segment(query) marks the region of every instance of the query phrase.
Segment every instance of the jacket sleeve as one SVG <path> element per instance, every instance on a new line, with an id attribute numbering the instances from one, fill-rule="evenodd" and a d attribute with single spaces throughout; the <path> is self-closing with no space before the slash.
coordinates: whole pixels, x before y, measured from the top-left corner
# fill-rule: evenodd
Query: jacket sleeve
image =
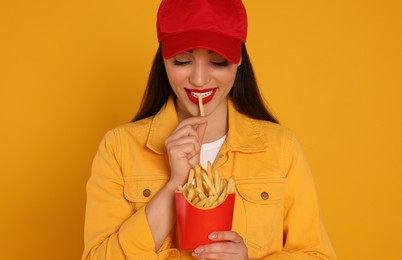
<path id="1" fill-rule="evenodd" d="M 82 260 L 100 260 L 147 259 L 164 259 L 163 255 L 168 255 L 170 250 L 162 245 L 161 250 L 156 254 L 153 238 L 147 220 L 144 207 L 135 212 L 130 204 L 125 198 L 123 193 L 124 183 L 120 165 L 121 161 L 119 148 L 121 146 L 115 132 L 111 131 L 106 134 L 101 143 L 93 162 L 91 175 L 87 185 L 87 200 L 85 221 L 84 242 L 85 246 Z"/>
<path id="2" fill-rule="evenodd" d="M 337 259 L 329 239 L 324 228 L 317 195 L 312 174 L 308 163 L 300 144 L 292 132 L 289 137 L 288 148 L 286 153 L 288 157 L 286 161 L 285 169 L 287 169 L 286 178 L 286 186 L 284 208 L 284 232 L 283 251 L 268 257 L 269 260 L 293 259 L 323 259 L 328 260 Z"/>

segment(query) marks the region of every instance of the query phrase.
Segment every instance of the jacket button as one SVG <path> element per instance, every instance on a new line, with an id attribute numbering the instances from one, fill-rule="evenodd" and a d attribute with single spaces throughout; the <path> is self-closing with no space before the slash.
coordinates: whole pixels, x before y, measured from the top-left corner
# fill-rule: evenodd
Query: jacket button
<path id="1" fill-rule="evenodd" d="M 267 192 L 263 192 L 261 193 L 261 197 L 263 200 L 267 200 L 269 198 L 269 194 Z"/>
<path id="2" fill-rule="evenodd" d="M 220 157 L 220 159 L 224 157 L 224 155 L 223 154 L 219 154 L 218 157 L 219 159 Z"/>
<path id="3" fill-rule="evenodd" d="M 143 196 L 145 197 L 149 197 L 151 195 L 151 191 L 149 189 L 145 189 L 143 192 Z"/>

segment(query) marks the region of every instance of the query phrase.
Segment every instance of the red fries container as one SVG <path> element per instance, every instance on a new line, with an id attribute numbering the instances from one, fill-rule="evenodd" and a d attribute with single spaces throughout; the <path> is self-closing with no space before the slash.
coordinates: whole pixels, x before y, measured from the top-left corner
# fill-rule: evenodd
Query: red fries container
<path id="1" fill-rule="evenodd" d="M 213 243 L 208 237 L 209 234 L 215 231 L 226 231 L 231 230 L 232 226 L 233 214 L 235 197 L 235 193 L 229 193 L 221 204 L 211 208 L 202 208 L 192 205 L 183 194 L 181 191 L 176 191 L 176 199 L 177 239 L 178 245 L 181 250 L 191 250 L 201 245 Z"/>

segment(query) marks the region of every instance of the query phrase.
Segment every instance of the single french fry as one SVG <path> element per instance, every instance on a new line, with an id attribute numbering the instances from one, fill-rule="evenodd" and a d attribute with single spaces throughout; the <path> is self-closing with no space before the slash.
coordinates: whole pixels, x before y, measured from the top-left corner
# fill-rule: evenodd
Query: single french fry
<path id="1" fill-rule="evenodd" d="M 195 168 L 195 174 L 196 182 L 196 186 L 202 190 L 203 192 L 204 190 L 202 186 L 202 184 L 201 169 L 199 165 L 196 165 Z"/>
<path id="2" fill-rule="evenodd" d="M 207 184 L 213 195 L 218 195 L 218 194 L 214 186 L 209 178 L 207 174 L 203 173 L 202 176 L 203 178 Z"/>
<path id="3" fill-rule="evenodd" d="M 218 203 L 221 203 L 225 198 L 227 194 L 227 187 L 225 187 L 222 192 L 218 199 Z"/>
<path id="4" fill-rule="evenodd" d="M 203 105 L 203 98 L 200 94 L 198 97 L 198 103 L 200 112 L 200 116 L 204 116 L 205 115 Z"/>
<path id="5" fill-rule="evenodd" d="M 208 197 L 210 196 L 212 192 L 210 190 L 206 182 L 204 181 L 202 181 L 202 185 L 204 189 L 204 194 Z"/>
<path id="6" fill-rule="evenodd" d="M 198 174 L 196 173 L 201 173 L 201 166 L 198 164 L 194 166 L 195 173 Z"/>
<path id="7" fill-rule="evenodd" d="M 227 181 L 222 175 L 221 178 L 222 176 L 221 181 L 221 189 L 220 193 L 222 193 L 224 189 L 227 185 Z"/>
<path id="8" fill-rule="evenodd" d="M 192 184 L 194 177 L 194 169 L 190 169 L 190 171 L 188 179 L 187 184 Z"/>
<path id="9" fill-rule="evenodd" d="M 179 191 L 183 192 L 183 186 L 180 185 L 178 188 Z"/>
<path id="10" fill-rule="evenodd" d="M 212 166 L 210 161 L 208 161 L 207 164 L 207 171 L 208 177 L 211 178 L 209 179 L 213 181 Z"/>
<path id="11" fill-rule="evenodd" d="M 189 201 L 192 201 L 195 196 L 195 189 L 191 188 L 192 189 L 189 189 L 187 197 Z"/>
<path id="12" fill-rule="evenodd" d="M 215 170 L 214 175 L 214 185 L 216 190 L 219 196 L 221 190 L 220 185 L 221 184 L 218 172 L 219 171 Z"/>

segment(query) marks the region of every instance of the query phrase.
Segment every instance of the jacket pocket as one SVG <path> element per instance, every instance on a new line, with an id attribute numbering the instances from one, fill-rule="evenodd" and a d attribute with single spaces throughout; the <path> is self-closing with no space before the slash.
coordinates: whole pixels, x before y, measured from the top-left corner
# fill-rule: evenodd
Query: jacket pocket
<path id="1" fill-rule="evenodd" d="M 285 188 L 285 178 L 261 178 L 255 179 L 236 180 L 236 187 L 241 201 L 238 202 L 243 204 L 242 211 L 245 219 L 240 220 L 238 225 L 247 225 L 241 229 L 246 231 L 245 240 L 249 248 L 249 253 L 255 257 L 259 257 L 267 252 L 272 245 L 272 243 L 276 236 L 282 236 L 283 228 L 283 204 Z"/>
<path id="2" fill-rule="evenodd" d="M 164 176 L 157 175 L 149 176 L 150 175 L 143 176 L 139 175 L 134 177 L 126 177 L 124 187 L 124 195 L 127 200 L 130 201 L 133 207 L 134 211 L 136 211 L 147 204 L 168 181 L 168 177 Z"/>

